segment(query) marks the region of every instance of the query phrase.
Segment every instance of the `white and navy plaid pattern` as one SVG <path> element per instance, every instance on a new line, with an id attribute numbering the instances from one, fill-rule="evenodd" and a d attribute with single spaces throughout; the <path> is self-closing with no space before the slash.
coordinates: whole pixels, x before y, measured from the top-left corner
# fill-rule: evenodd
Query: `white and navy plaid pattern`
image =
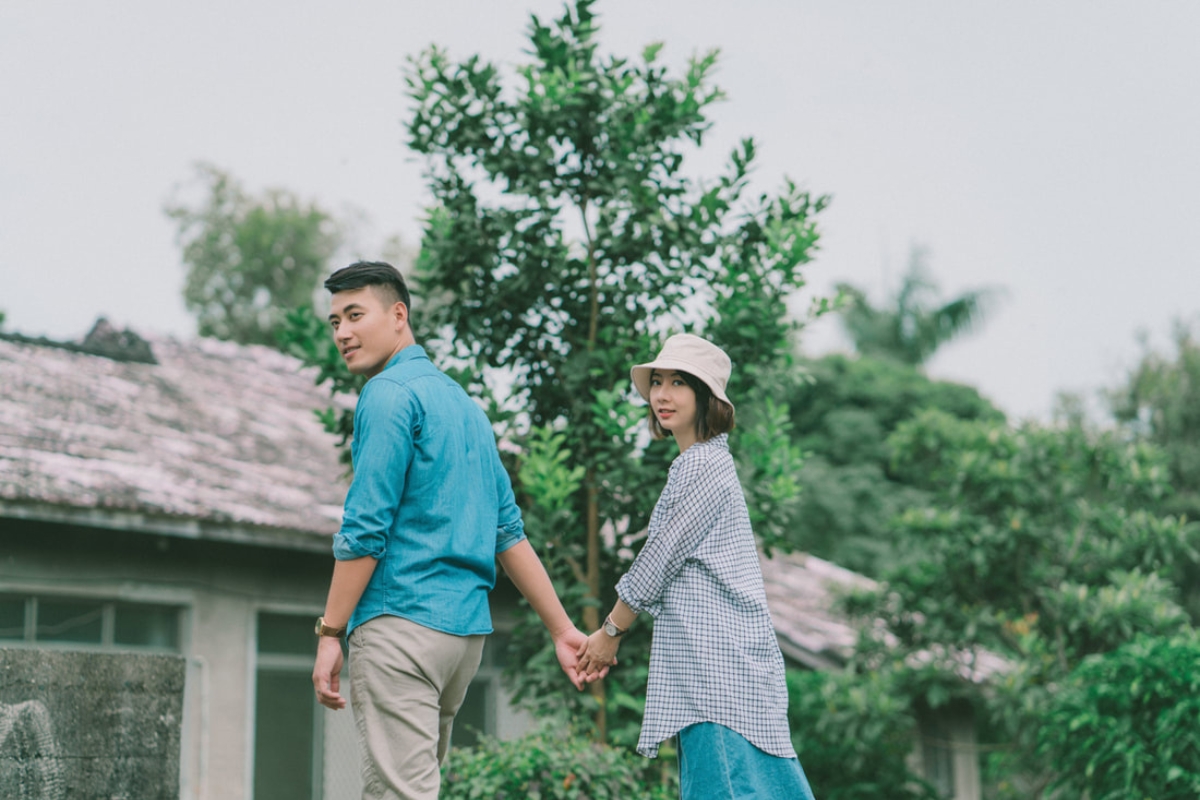
<path id="1" fill-rule="evenodd" d="M 655 757 L 660 743 L 692 723 L 714 722 L 735 730 L 761 750 L 780 757 L 795 758 L 787 722 L 787 696 L 783 662 L 769 614 L 751 524 L 725 434 L 691 446 L 673 461 L 666 486 L 652 513 L 646 544 L 616 587 L 619 597 L 633 609 L 655 617 L 644 719 L 637 750 L 645 756 Z"/>

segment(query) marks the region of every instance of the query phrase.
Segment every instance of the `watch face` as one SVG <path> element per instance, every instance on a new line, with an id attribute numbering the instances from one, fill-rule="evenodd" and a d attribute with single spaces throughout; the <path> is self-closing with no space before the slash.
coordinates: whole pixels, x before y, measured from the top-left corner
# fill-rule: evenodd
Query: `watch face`
<path id="1" fill-rule="evenodd" d="M 619 632 L 614 623 L 606 620 L 603 626 L 606 634 L 610 636 L 615 637 L 619 635 Z"/>

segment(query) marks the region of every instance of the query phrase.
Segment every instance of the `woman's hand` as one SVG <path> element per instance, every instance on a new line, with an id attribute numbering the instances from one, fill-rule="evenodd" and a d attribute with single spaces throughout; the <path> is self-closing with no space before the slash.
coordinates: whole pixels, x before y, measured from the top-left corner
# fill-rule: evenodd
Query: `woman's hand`
<path id="1" fill-rule="evenodd" d="M 573 626 L 553 637 L 555 646 L 556 655 L 563 670 L 576 688 L 582 690 L 585 684 L 603 678 L 607 673 L 607 668 L 598 674 L 588 675 L 579 667 L 579 652 L 586 647 L 587 636 Z"/>
<path id="2" fill-rule="evenodd" d="M 589 676 L 595 675 L 600 678 L 602 672 L 606 672 L 609 667 L 617 663 L 616 654 L 620 644 L 619 639 L 608 635 L 603 629 L 599 629 L 584 642 L 578 651 L 579 660 L 578 669 L 581 674 Z"/>

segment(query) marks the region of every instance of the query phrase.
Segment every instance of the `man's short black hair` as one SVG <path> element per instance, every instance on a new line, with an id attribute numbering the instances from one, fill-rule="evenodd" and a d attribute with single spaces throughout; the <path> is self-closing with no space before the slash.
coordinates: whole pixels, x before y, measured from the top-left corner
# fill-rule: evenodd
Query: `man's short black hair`
<path id="1" fill-rule="evenodd" d="M 405 280 L 397 269 L 386 262 L 372 261 L 359 261 L 335 271 L 324 283 L 324 287 L 332 294 L 343 291 L 353 290 L 369 286 L 374 287 L 381 293 L 381 299 L 388 305 L 401 301 L 411 313 L 411 297 Z"/>

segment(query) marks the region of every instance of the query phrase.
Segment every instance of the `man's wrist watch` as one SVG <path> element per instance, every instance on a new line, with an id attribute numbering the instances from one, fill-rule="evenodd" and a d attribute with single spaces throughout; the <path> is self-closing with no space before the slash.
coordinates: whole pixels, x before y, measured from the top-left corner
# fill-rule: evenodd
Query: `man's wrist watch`
<path id="1" fill-rule="evenodd" d="M 317 619 L 315 630 L 317 636 L 340 638 L 344 636 L 346 632 L 346 627 L 334 627 L 326 624 L 323 616 Z"/>
<path id="2" fill-rule="evenodd" d="M 628 632 L 628 629 L 622 629 L 616 626 L 610 616 L 605 618 L 603 625 L 604 632 L 609 636 L 614 638 L 619 637 Z"/>

